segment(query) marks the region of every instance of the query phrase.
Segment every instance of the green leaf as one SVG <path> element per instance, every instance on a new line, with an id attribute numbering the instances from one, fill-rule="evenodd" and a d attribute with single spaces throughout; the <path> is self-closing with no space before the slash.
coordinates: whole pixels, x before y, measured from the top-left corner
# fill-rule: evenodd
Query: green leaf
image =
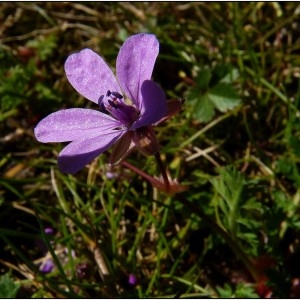
<path id="1" fill-rule="evenodd" d="M 239 76 L 239 71 L 237 69 L 233 69 L 225 75 L 220 81 L 220 83 L 230 84 L 234 82 Z"/>
<path id="2" fill-rule="evenodd" d="M 258 294 L 256 293 L 255 292 L 252 286 L 248 284 L 240 284 L 242 283 L 236 284 L 238 285 L 234 287 L 234 291 L 232 288 L 229 284 L 225 283 L 223 287 L 217 286 L 216 289 L 219 294 L 219 297 L 222 298 L 259 298 Z"/>
<path id="3" fill-rule="evenodd" d="M 210 82 L 212 75 L 211 70 L 207 68 L 203 68 L 199 73 L 196 79 L 198 89 L 206 89 L 208 86 Z"/>
<path id="4" fill-rule="evenodd" d="M 236 225 L 238 218 L 240 208 L 239 206 L 244 185 L 244 180 L 242 174 L 234 168 L 228 167 L 220 169 L 220 176 L 215 178 L 211 178 L 211 182 L 216 192 L 219 196 L 218 204 L 220 208 L 223 212 L 226 217 L 224 220 L 230 232 L 234 235 L 237 229 Z"/>
<path id="5" fill-rule="evenodd" d="M 0 298 L 16 298 L 17 293 L 20 287 L 20 285 L 15 283 L 9 276 L 9 274 L 4 274 L 6 275 L 1 276 L 0 283 Z"/>
<path id="6" fill-rule="evenodd" d="M 253 288 L 253 286 L 244 283 L 240 283 L 236 286 L 235 297 L 236 298 L 243 298 L 247 299 L 260 298 L 258 294 L 257 294 Z"/>
<path id="7" fill-rule="evenodd" d="M 298 185 L 300 184 L 300 177 L 297 165 L 295 164 L 293 160 L 292 160 L 288 157 L 281 157 L 276 163 L 275 167 L 276 173 L 282 174 L 283 175 L 289 179 L 293 181 Z"/>
<path id="8" fill-rule="evenodd" d="M 208 96 L 210 100 L 214 104 L 215 108 L 222 112 L 225 112 L 234 108 L 240 104 L 240 99 L 236 91 L 233 86 L 225 83 L 219 83 L 209 90 L 208 95 Z"/>
<path id="9" fill-rule="evenodd" d="M 255 198 L 251 198 L 253 199 L 249 199 L 246 203 L 241 206 L 242 209 L 256 211 L 262 214 L 263 213 L 263 209 L 262 204 L 258 202 Z"/>
<path id="10" fill-rule="evenodd" d="M 226 283 L 225 283 L 223 287 L 217 286 L 216 289 L 218 293 L 220 298 L 232 298 L 233 294 L 233 291 L 230 285 Z"/>
<path id="11" fill-rule="evenodd" d="M 200 97 L 199 98 L 195 106 L 196 106 L 194 112 L 194 117 L 203 122 L 209 122 L 213 117 L 215 113 L 214 111 L 214 107 L 213 103 L 210 100 L 208 96 L 208 94 L 205 94 Z"/>
<path id="12" fill-rule="evenodd" d="M 209 68 L 203 68 L 199 73 L 196 79 L 196 85 L 188 91 L 188 98 L 191 104 L 196 103 L 195 107 L 193 107 L 194 111 L 194 117 L 202 122 L 208 122 L 214 117 L 215 113 L 215 108 L 221 112 L 225 112 L 234 108 L 239 105 L 241 101 L 235 89 L 231 84 L 234 79 L 238 76 L 238 72 L 233 70 L 225 72 L 227 70 L 222 70 L 221 78 L 217 78 L 213 79 L 213 77 L 216 77 Z M 215 80 L 216 84 L 214 86 L 213 83 Z M 210 85 L 213 85 L 211 88 Z"/>
<path id="13" fill-rule="evenodd" d="M 216 178 L 212 178 L 211 181 L 215 189 L 222 197 L 225 201 L 229 207 L 231 209 L 236 206 L 241 194 L 243 188 L 244 182 L 244 180 L 242 174 L 235 169 L 236 168 L 226 167 L 227 168 L 222 168 L 220 171 L 220 177 Z"/>

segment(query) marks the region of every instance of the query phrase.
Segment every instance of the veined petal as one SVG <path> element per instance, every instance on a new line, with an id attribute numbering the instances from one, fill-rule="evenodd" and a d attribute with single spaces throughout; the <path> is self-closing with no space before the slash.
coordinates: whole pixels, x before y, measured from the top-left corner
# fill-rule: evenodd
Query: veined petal
<path id="1" fill-rule="evenodd" d="M 140 92 L 141 86 L 144 80 L 151 79 L 151 77 L 154 66 L 159 50 L 159 43 L 155 35 L 143 33 L 134 35 L 128 38 L 121 47 L 116 62 L 116 71 L 118 80 L 121 87 L 125 93 L 134 103 L 139 110 L 141 110 L 142 103 L 141 90 Z"/>
<path id="2" fill-rule="evenodd" d="M 34 130 L 35 135 L 38 141 L 43 142 L 64 142 L 84 138 L 90 138 L 95 136 L 99 136 L 104 132 L 112 132 L 114 128 L 122 126 L 121 122 L 113 118 L 98 111 L 89 109 L 74 108 L 72 109 L 67 109 L 55 112 L 49 115 L 40 121 Z"/>
<path id="3" fill-rule="evenodd" d="M 154 132 L 152 126 L 145 126 L 143 127 L 138 129 L 132 132 L 134 133 L 133 137 L 133 141 L 138 149 L 146 155 L 153 155 L 159 152 L 159 144 Z"/>
<path id="4" fill-rule="evenodd" d="M 85 139 L 84 138 L 72 142 L 63 149 L 60 153 L 58 157 L 58 164 L 59 168 L 63 173 L 67 173 L 74 174 L 85 166 L 115 143 L 125 132 L 123 131 L 110 131 L 102 134 L 96 137 Z"/>
<path id="5" fill-rule="evenodd" d="M 111 69 L 99 55 L 90 49 L 87 48 L 79 52 L 71 55 L 66 59 L 65 65 L 65 69 L 66 75 L 68 79 L 71 84 L 81 95 L 90 100 L 98 104 L 99 97 L 106 94 L 108 90 L 117 92 L 121 93 L 121 90 Z"/>
<path id="6" fill-rule="evenodd" d="M 171 99 L 167 101 L 167 111 L 165 115 L 159 120 L 151 125 L 156 126 L 160 124 L 171 117 L 179 112 L 182 108 L 182 106 L 185 101 L 185 99 L 181 98 L 177 98 L 175 99 Z"/>
<path id="7" fill-rule="evenodd" d="M 135 147 L 135 142 L 133 141 L 134 131 L 128 131 L 122 136 L 114 146 L 111 155 L 110 154 L 109 164 L 113 167 L 117 165 L 126 158 L 129 154 Z"/>
<path id="8" fill-rule="evenodd" d="M 156 122 L 166 115 L 167 111 L 167 106 L 166 97 L 163 91 L 158 84 L 150 80 L 145 80 L 141 86 L 142 100 L 142 106 L 141 110 L 140 117 L 132 126 L 133 129 L 135 129 L 148 125 L 152 124 Z"/>

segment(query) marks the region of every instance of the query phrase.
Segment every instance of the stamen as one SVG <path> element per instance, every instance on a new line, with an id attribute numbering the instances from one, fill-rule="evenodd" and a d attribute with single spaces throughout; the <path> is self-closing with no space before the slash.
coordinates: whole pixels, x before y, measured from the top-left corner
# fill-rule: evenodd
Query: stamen
<path id="1" fill-rule="evenodd" d="M 121 122 L 124 125 L 129 128 L 137 119 L 139 117 L 139 113 L 135 107 L 125 104 L 123 100 L 122 101 L 123 97 L 119 92 L 113 91 L 108 90 L 105 95 L 100 96 L 98 102 L 99 105 L 102 112 L 110 115 Z"/>
<path id="2" fill-rule="evenodd" d="M 104 95 L 101 95 L 98 100 L 98 104 L 100 107 L 100 111 L 106 114 L 108 114 L 110 113 L 106 110 L 105 105 L 103 101 L 104 99 Z"/>
<path id="3" fill-rule="evenodd" d="M 117 109 L 118 107 L 118 102 L 117 101 L 113 101 L 109 99 L 107 100 L 110 105 L 114 108 Z"/>
<path id="4" fill-rule="evenodd" d="M 99 106 L 103 105 L 103 103 L 104 95 L 101 95 L 98 100 L 98 104 Z"/>
<path id="5" fill-rule="evenodd" d="M 115 97 L 119 99 L 122 99 L 124 97 L 122 95 L 117 92 L 111 92 L 111 94 Z"/>

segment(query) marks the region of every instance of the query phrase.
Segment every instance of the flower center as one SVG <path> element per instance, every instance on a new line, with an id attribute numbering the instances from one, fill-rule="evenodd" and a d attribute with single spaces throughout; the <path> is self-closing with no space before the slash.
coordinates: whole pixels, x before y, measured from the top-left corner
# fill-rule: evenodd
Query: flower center
<path id="1" fill-rule="evenodd" d="M 117 92 L 114 91 L 112 92 L 108 90 L 105 96 L 101 95 L 99 98 L 98 103 L 102 112 L 106 114 L 109 114 L 118 120 L 122 122 L 125 126 L 129 128 L 138 118 L 139 116 L 139 112 L 134 106 L 125 104 L 123 98 L 123 96 Z"/>

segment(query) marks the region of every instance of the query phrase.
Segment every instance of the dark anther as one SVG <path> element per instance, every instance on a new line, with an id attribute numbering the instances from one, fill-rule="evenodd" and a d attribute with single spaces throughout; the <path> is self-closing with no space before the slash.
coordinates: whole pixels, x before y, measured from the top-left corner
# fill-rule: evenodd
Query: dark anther
<path id="1" fill-rule="evenodd" d="M 122 99 L 124 97 L 122 95 L 117 92 L 111 92 L 111 94 L 115 97 L 119 99 Z"/>
<path id="2" fill-rule="evenodd" d="M 109 97 L 111 94 L 110 90 L 108 90 L 106 96 L 107 97 Z"/>
<path id="3" fill-rule="evenodd" d="M 113 102 L 115 101 L 109 100 L 108 99 L 108 103 L 114 108 L 117 109 L 118 108 L 117 103 Z"/>
<path id="4" fill-rule="evenodd" d="M 98 100 L 98 104 L 99 106 L 103 105 L 103 103 L 104 95 L 101 95 Z"/>
<path id="5" fill-rule="evenodd" d="M 98 100 L 98 104 L 100 107 L 100 111 L 106 114 L 110 114 L 109 113 L 106 109 L 104 103 L 103 104 L 104 95 L 101 95 Z"/>

